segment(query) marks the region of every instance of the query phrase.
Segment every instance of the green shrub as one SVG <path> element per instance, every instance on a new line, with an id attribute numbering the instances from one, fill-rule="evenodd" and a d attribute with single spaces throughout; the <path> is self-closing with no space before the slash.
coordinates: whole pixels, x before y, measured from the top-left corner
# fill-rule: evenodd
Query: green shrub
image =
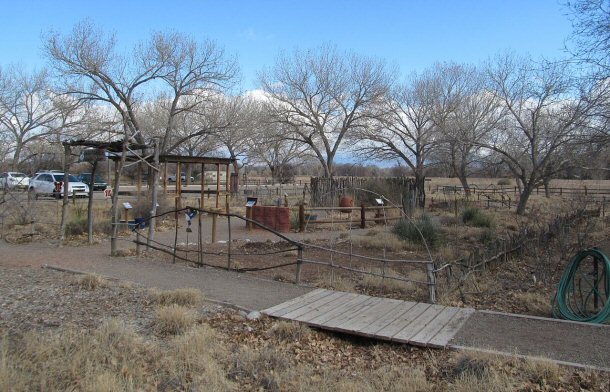
<path id="1" fill-rule="evenodd" d="M 497 185 L 504 186 L 512 185 L 511 184 L 511 180 L 507 178 L 502 178 L 498 180 Z"/>
<path id="2" fill-rule="evenodd" d="M 489 228 L 493 226 L 493 219 L 489 216 L 485 214 L 477 208 L 473 207 L 468 207 L 463 211 L 462 216 L 462 221 L 467 224 L 477 227 L 485 227 Z"/>
<path id="3" fill-rule="evenodd" d="M 427 244 L 431 248 L 436 248 L 440 243 L 442 239 L 442 234 L 439 225 L 432 221 L 429 215 L 425 214 L 414 220 L 407 220 L 403 219 L 397 222 L 392 229 L 393 233 L 400 237 L 402 239 L 410 241 L 413 243 L 421 245 Z"/>

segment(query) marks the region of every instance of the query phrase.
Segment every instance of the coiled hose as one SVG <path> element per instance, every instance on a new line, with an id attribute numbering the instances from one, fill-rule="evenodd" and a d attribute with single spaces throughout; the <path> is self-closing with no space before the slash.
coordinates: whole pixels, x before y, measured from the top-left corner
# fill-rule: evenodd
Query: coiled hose
<path id="1" fill-rule="evenodd" d="M 553 306 L 553 317 L 576 321 L 604 324 L 610 320 L 610 302 L 607 298 L 610 294 L 610 259 L 599 248 L 591 248 L 577 253 L 570 261 L 559 283 Z"/>

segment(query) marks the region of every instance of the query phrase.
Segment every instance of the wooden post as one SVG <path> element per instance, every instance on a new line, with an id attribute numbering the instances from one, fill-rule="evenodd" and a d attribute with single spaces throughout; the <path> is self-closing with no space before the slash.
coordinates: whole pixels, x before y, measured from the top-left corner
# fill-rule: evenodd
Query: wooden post
<path id="1" fill-rule="evenodd" d="M 220 186 L 220 165 L 218 162 L 216 165 L 217 178 L 216 189 L 216 208 L 219 208 L 219 204 Z"/>
<path id="2" fill-rule="evenodd" d="M 65 236 L 66 226 L 68 221 L 69 205 L 68 201 L 69 201 L 68 193 L 69 185 L 69 172 L 71 156 L 71 148 L 69 144 L 64 144 L 64 160 L 63 164 L 64 176 L 64 181 L 63 188 L 64 194 L 62 202 L 62 211 L 59 232 L 60 239 L 59 244 L 60 247 L 63 246 L 63 241 L 65 240 Z M 77 199 L 73 194 L 73 200 Z"/>
<path id="3" fill-rule="evenodd" d="M 204 199 L 205 193 L 205 187 L 204 189 L 205 181 L 205 165 L 203 162 L 201 165 L 201 184 L 200 193 L 201 197 L 200 204 L 199 208 L 203 208 Z"/>
<path id="4" fill-rule="evenodd" d="M 301 272 L 303 256 L 303 247 L 299 245 L 298 249 L 297 260 L 296 270 L 295 283 L 298 284 L 300 283 Z"/>
<path id="5" fill-rule="evenodd" d="M 141 197 L 142 187 L 142 169 L 141 162 L 138 162 L 137 167 L 137 200 L 139 201 Z"/>
<path id="6" fill-rule="evenodd" d="M 217 226 L 217 215 L 218 214 L 214 213 L 212 215 L 212 240 L 211 238 L 212 243 L 214 243 L 216 242 Z"/>
<path id="7" fill-rule="evenodd" d="M 203 196 L 199 201 L 199 208 L 200 210 L 198 214 L 198 263 L 203 264 L 203 256 L 202 223 L 202 211 Z"/>
<path id="8" fill-rule="evenodd" d="M 164 163 L 163 176 L 163 191 L 166 196 L 167 193 L 167 180 L 168 176 L 167 169 L 167 162 Z"/>
<path id="9" fill-rule="evenodd" d="M 366 212 L 364 203 L 362 203 L 361 206 L 360 228 L 364 229 L 366 226 Z"/>
<path id="10" fill-rule="evenodd" d="M 230 194 L 231 190 L 230 181 L 230 166 L 228 163 L 226 166 L 226 174 L 225 183 L 226 183 L 225 187 L 227 194 Z"/>
<path id="11" fill-rule="evenodd" d="M 299 232 L 304 232 L 305 230 L 305 208 L 304 204 L 300 204 L 299 207 Z"/>
<path id="12" fill-rule="evenodd" d="M 158 183 L 160 171 L 159 157 L 160 149 L 160 139 L 156 137 L 153 139 L 154 145 L 153 164 L 154 168 L 151 168 L 149 177 L 151 201 L 150 213 L 151 217 L 148 223 L 149 225 L 147 243 L 147 250 L 148 250 L 154 238 L 156 229 L 156 219 L 158 199 Z"/>
<path id="13" fill-rule="evenodd" d="M 139 259 L 141 252 L 141 248 L 140 244 L 141 236 L 140 231 L 137 227 L 136 230 L 136 255 Z"/>
<path id="14" fill-rule="evenodd" d="M 177 162 L 179 163 L 176 163 L 175 185 L 176 189 L 176 198 L 178 201 L 176 209 L 182 208 L 181 207 L 181 197 L 182 185 L 181 176 L 182 178 L 181 171 L 182 171 L 181 162 Z"/>
<path id="15" fill-rule="evenodd" d="M 228 249 L 227 253 L 228 259 L 228 268 L 230 271 L 231 267 L 231 243 L 232 239 L 231 232 L 231 219 L 230 221 L 231 216 L 229 215 L 227 215 L 228 229 Z"/>
<path id="16" fill-rule="evenodd" d="M 427 273 L 427 277 L 429 293 L 429 299 L 432 304 L 436 303 L 436 285 L 435 278 L 434 267 L 433 263 L 427 263 L 426 265 Z"/>
<path id="17" fill-rule="evenodd" d="M 175 211 L 174 215 L 175 219 L 175 237 L 174 242 L 173 257 L 173 261 L 171 262 L 175 263 L 176 261 L 177 244 L 178 230 L 178 198 L 175 198 Z"/>
<path id="18" fill-rule="evenodd" d="M 588 190 L 586 184 L 584 187 L 584 193 L 586 197 L 588 194 Z"/>

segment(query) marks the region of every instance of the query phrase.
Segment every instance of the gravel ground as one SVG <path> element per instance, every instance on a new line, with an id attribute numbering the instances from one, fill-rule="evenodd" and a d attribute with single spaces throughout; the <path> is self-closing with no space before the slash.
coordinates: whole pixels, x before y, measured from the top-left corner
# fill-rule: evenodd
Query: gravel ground
<path id="1" fill-rule="evenodd" d="M 0 281 L 0 334 L 67 325 L 89 328 L 97 327 L 104 319 L 117 318 L 125 320 L 137 330 L 146 329 L 154 313 L 147 299 L 146 290 L 122 283 L 107 281 L 103 286 L 88 290 L 81 287 L 78 282 L 81 276 L 40 268 L 22 268 L 1 266 L 0 271 L 3 277 Z"/>
<path id="2" fill-rule="evenodd" d="M 476 312 L 469 319 L 452 340 L 450 345 L 497 351 L 509 354 L 517 354 L 529 356 L 552 358 L 556 360 L 594 366 L 609 369 L 610 365 L 610 326 L 570 322 L 548 319 L 510 316 L 501 314 L 484 312 Z"/>

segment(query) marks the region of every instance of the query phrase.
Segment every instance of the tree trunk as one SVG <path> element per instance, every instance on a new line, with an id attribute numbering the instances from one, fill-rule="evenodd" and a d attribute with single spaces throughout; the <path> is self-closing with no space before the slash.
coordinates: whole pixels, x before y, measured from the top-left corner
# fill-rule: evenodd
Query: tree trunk
<path id="1" fill-rule="evenodd" d="M 70 164 L 71 149 L 69 145 L 64 145 L 64 161 L 63 165 L 64 177 L 63 191 L 62 210 L 60 226 L 60 239 L 59 243 L 60 247 L 63 246 L 63 242 L 65 239 L 65 234 L 68 217 L 69 207 L 69 199 L 68 195 L 69 185 L 69 177 L 68 175 Z M 61 190 L 59 194 L 61 195 Z"/>
<path id="2" fill-rule="evenodd" d="M 18 140 L 13 157 L 13 161 L 11 165 L 11 169 L 12 171 L 16 171 L 18 170 L 19 160 L 21 154 L 22 148 L 22 143 Z"/>
<path id="3" fill-rule="evenodd" d="M 123 142 L 121 157 L 119 161 L 115 161 L 115 175 L 112 200 L 112 221 L 111 244 L 111 255 L 116 257 L 117 253 L 117 239 L 119 226 L 119 213 L 118 198 L 120 182 L 120 178 L 126 157 L 128 140 L 126 137 Z"/>
<path id="4" fill-rule="evenodd" d="M 543 182 L 545 192 L 545 196 L 546 198 L 550 198 L 550 179 L 544 179 Z"/>
<path id="5" fill-rule="evenodd" d="M 419 173 L 415 173 L 415 184 L 416 190 L 415 188 L 416 196 L 416 203 L 419 208 L 425 208 L 425 202 L 426 198 L 425 189 L 425 175 Z"/>
<path id="6" fill-rule="evenodd" d="M 95 181 L 95 177 L 98 161 L 96 157 L 92 165 L 91 175 L 89 183 L 89 188 L 88 203 L 87 214 L 88 236 L 88 243 L 91 244 L 93 243 L 93 201 L 94 193 L 93 188 Z"/>
<path id="7" fill-rule="evenodd" d="M 533 190 L 533 187 L 529 184 L 525 184 L 523 188 L 523 190 L 520 195 L 520 199 L 518 204 L 516 213 L 519 215 L 524 215 L 525 213 L 525 209 L 529 198 Z"/>

